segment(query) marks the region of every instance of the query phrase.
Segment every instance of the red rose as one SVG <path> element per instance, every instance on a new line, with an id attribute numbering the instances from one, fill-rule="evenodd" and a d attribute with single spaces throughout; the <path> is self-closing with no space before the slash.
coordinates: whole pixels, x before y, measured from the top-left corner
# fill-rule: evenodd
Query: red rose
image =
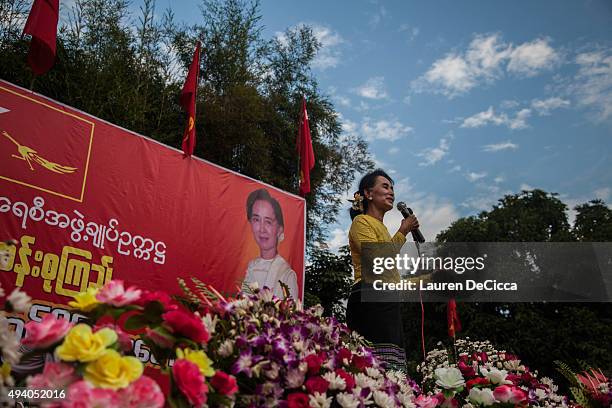
<path id="1" fill-rule="evenodd" d="M 307 395 L 303 393 L 291 393 L 293 394 L 289 394 L 287 400 L 288 404 L 288 408 L 309 408 L 309 399 Z"/>
<path id="2" fill-rule="evenodd" d="M 351 362 L 354 367 L 358 370 L 360 371 L 364 371 L 366 367 L 370 367 L 371 365 L 365 357 L 357 355 L 353 355 L 352 361 Z"/>
<path id="3" fill-rule="evenodd" d="M 217 371 L 213 377 L 210 381 L 210 383 L 217 392 L 224 395 L 231 395 L 238 391 L 238 388 L 235 376 L 229 375 L 222 371 Z"/>
<path id="4" fill-rule="evenodd" d="M 467 381 L 466 386 L 468 390 L 472 388 L 473 386 L 478 385 L 488 385 L 489 383 L 489 381 L 485 378 L 479 377 L 471 380 Z"/>
<path id="5" fill-rule="evenodd" d="M 458 365 L 458 369 L 460 370 L 464 377 L 473 377 L 477 374 L 476 373 L 473 367 L 466 364 L 462 361 L 459 361 Z"/>
<path id="6" fill-rule="evenodd" d="M 208 388 L 198 366 L 190 361 L 183 359 L 176 360 L 172 369 L 174 379 L 179 389 L 191 405 L 196 407 L 200 407 L 206 403 L 207 399 Z"/>
<path id="7" fill-rule="evenodd" d="M 352 375 L 351 375 L 342 369 L 339 369 L 335 370 L 335 373 L 345 381 L 346 385 L 346 391 L 351 391 L 355 386 L 355 381 Z"/>
<path id="8" fill-rule="evenodd" d="M 148 303 L 153 301 L 157 301 L 163 305 L 165 311 L 177 310 L 178 307 L 173 299 L 166 292 L 160 291 L 146 291 L 142 293 L 139 300 L 135 302 L 136 304 L 144 307 Z"/>
<path id="9" fill-rule="evenodd" d="M 179 309 L 179 310 L 170 311 L 162 314 L 162 317 L 171 330 L 175 333 L 181 335 L 199 343 L 206 343 L 210 337 L 202 321 L 192 314 Z"/>
<path id="10" fill-rule="evenodd" d="M 307 356 L 304 360 L 306 362 L 308 369 L 308 374 L 312 375 L 317 374 L 319 373 L 323 360 L 318 356 L 314 354 L 312 354 Z"/>
<path id="11" fill-rule="evenodd" d="M 350 362 L 351 361 L 352 353 L 349 349 L 345 348 L 342 348 L 338 351 L 337 356 L 338 360 L 342 363 L 344 359 L 346 359 Z"/>
<path id="12" fill-rule="evenodd" d="M 330 382 L 319 376 L 315 376 L 317 377 L 312 377 L 307 380 L 305 385 L 307 389 L 310 394 L 314 394 L 316 392 L 323 394 L 327 391 Z"/>

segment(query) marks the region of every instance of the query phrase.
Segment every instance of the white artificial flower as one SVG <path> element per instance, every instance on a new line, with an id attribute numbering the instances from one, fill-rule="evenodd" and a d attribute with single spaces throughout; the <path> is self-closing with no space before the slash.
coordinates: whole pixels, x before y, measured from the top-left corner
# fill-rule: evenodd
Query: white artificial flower
<path id="1" fill-rule="evenodd" d="M 489 370 L 485 368 L 481 368 L 481 373 L 484 377 L 488 379 L 491 384 L 501 385 L 506 384 L 512 384 L 512 381 L 506 380 L 507 374 L 507 370 L 499 370 L 495 368 L 492 368 Z"/>
<path id="2" fill-rule="evenodd" d="M 328 372 L 322 376 L 324 379 L 329 382 L 329 389 L 332 390 L 338 390 L 343 391 L 346 387 L 346 382 L 344 379 L 333 372 Z"/>
<path id="3" fill-rule="evenodd" d="M 391 407 L 395 406 L 395 402 L 394 400 L 390 395 L 383 391 L 374 391 L 373 395 L 374 397 L 374 402 L 380 407 L 386 408 L 387 407 Z"/>
<path id="4" fill-rule="evenodd" d="M 491 389 L 486 388 L 480 389 L 476 388 L 472 388 L 468 396 L 468 399 L 478 405 L 490 406 L 495 402 L 495 398 Z"/>
<path id="5" fill-rule="evenodd" d="M 344 408 L 356 408 L 359 406 L 360 402 L 356 397 L 349 393 L 340 393 L 336 396 L 336 400 L 341 407 Z"/>
<path id="6" fill-rule="evenodd" d="M 207 330 L 211 335 L 215 333 L 216 323 L 217 325 L 218 317 L 215 315 L 214 317 L 209 314 L 206 314 L 205 316 L 201 318 L 202 321 Z"/>
<path id="7" fill-rule="evenodd" d="M 266 303 L 271 302 L 273 301 L 274 297 L 274 293 L 270 288 L 266 287 L 265 287 L 259 292 L 259 296 L 262 301 Z"/>
<path id="8" fill-rule="evenodd" d="M 405 393 L 403 392 L 396 395 L 400 402 L 404 408 L 416 408 L 416 406 L 414 402 L 414 396 L 410 393 Z"/>
<path id="9" fill-rule="evenodd" d="M 315 391 L 314 395 L 309 395 L 309 406 L 313 408 L 327 408 L 331 407 L 332 397 L 330 397 L 326 398 L 326 394 L 322 394 Z"/>
<path id="10" fill-rule="evenodd" d="M 32 298 L 18 288 L 15 288 L 7 298 L 7 300 L 11 305 L 14 311 L 18 313 L 23 313 L 27 312 L 30 306 L 31 299 Z"/>
<path id="11" fill-rule="evenodd" d="M 516 359 L 516 360 L 505 361 L 503 364 L 504 368 L 509 371 L 518 371 L 520 366 L 520 360 Z"/>
<path id="12" fill-rule="evenodd" d="M 537 389 L 536 389 L 534 393 L 535 395 L 538 399 L 542 399 L 546 398 L 547 394 L 548 393 L 544 390 L 539 388 Z"/>
<path id="13" fill-rule="evenodd" d="M 376 385 L 376 381 L 362 373 L 358 373 L 354 376 L 356 385 L 362 388 L 374 388 Z"/>
<path id="14" fill-rule="evenodd" d="M 366 367 L 366 371 L 367 375 L 373 378 L 378 378 L 382 377 L 382 376 L 381 372 L 377 369 L 372 367 Z"/>
<path id="15" fill-rule="evenodd" d="M 436 384 L 441 387 L 447 389 L 455 389 L 461 387 L 465 385 L 465 381 L 459 369 L 452 367 L 445 367 L 441 368 L 438 368 L 435 370 Z"/>
<path id="16" fill-rule="evenodd" d="M 4 316 L 0 314 L 0 349 L 2 353 L 2 359 L 12 365 L 18 364 L 21 355 L 19 351 L 19 341 L 15 333 L 9 329 L 8 320 Z"/>
<path id="17" fill-rule="evenodd" d="M 226 357 L 230 356 L 233 352 L 233 341 L 228 339 L 221 343 L 218 349 L 218 354 L 222 357 Z"/>

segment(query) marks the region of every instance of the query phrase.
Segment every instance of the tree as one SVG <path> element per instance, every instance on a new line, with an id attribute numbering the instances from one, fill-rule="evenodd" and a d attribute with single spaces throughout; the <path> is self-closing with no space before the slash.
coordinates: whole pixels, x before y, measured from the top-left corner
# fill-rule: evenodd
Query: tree
<path id="1" fill-rule="evenodd" d="M 612 210 L 606 206 L 602 200 L 598 199 L 575 207 L 577 213 L 574 225 L 573 231 L 578 240 L 588 242 L 612 242 Z"/>
<path id="2" fill-rule="evenodd" d="M 346 306 L 344 302 L 349 296 L 353 280 L 352 277 L 352 266 L 349 246 L 345 246 L 339 249 L 339 254 L 337 255 L 326 249 L 316 249 L 311 252 L 311 262 L 306 271 L 306 283 L 305 306 L 312 306 L 320 303 L 324 309 L 324 315 L 336 317 L 340 321 L 345 321 L 345 316 Z"/>

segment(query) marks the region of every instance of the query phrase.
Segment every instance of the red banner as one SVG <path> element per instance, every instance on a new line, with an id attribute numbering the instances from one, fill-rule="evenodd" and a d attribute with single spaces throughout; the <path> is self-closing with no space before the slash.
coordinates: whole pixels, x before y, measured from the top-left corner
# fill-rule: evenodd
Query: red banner
<path id="1" fill-rule="evenodd" d="M 235 293 L 247 275 L 252 279 L 281 291 L 278 279 L 288 285 L 295 297 L 303 298 L 305 234 L 305 201 L 301 198 L 197 158 L 184 158 L 181 152 L 0 80 L 0 240 L 15 238 L 19 244 L 9 247 L 9 262 L 0 268 L 0 282 L 7 294 L 16 286 L 22 287 L 33 298 L 49 305 L 66 304 L 73 295 L 92 286 L 99 286 L 112 279 L 120 279 L 147 289 L 181 293 L 176 279 L 196 277 L 225 293 Z"/>

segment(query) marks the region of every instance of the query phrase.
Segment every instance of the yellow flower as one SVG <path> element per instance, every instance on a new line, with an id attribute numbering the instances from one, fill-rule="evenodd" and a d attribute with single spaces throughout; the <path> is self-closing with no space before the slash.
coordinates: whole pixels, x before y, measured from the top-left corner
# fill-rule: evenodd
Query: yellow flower
<path id="1" fill-rule="evenodd" d="M 96 299 L 96 295 L 100 289 L 93 287 L 89 287 L 86 292 L 81 292 L 74 296 L 75 301 L 68 302 L 68 305 L 72 307 L 86 312 L 90 311 L 97 306 L 100 302 Z"/>
<path id="2" fill-rule="evenodd" d="M 63 342 L 56 350 L 56 355 L 61 359 L 65 361 L 72 361 L 89 362 L 97 359 L 105 352 L 107 347 L 111 345 L 117 341 L 117 334 L 112 330 L 108 328 L 104 328 L 94 333 L 88 325 L 82 323 L 73 327 L 66 336 Z"/>
<path id="3" fill-rule="evenodd" d="M 103 388 L 109 388 L 114 390 L 127 387 L 132 382 L 140 378 L 143 372 L 143 364 L 135 357 L 122 356 L 116 351 L 112 349 L 107 349 L 101 357 L 87 365 L 84 372 L 84 378 L 96 387 Z"/>
<path id="4" fill-rule="evenodd" d="M 8 379 L 11 373 L 11 366 L 8 362 L 4 362 L 0 367 L 0 379 Z"/>
<path id="5" fill-rule="evenodd" d="M 177 359 L 185 359 L 194 363 L 200 368 L 201 373 L 205 376 L 211 377 L 215 374 L 215 370 L 212 366 L 213 361 L 209 359 L 205 353 L 201 350 L 195 351 L 187 348 L 183 350 L 177 347 L 176 351 Z"/>

